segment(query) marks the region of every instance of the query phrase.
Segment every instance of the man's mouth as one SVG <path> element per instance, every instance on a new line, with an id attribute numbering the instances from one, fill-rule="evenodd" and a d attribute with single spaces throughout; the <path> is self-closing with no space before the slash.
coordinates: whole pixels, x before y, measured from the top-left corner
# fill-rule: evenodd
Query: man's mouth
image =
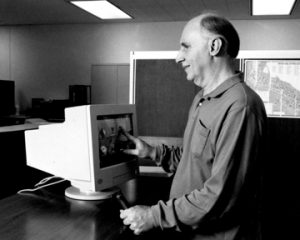
<path id="1" fill-rule="evenodd" d="M 186 66 L 182 66 L 183 70 L 186 70 L 189 66 L 187 64 Z"/>

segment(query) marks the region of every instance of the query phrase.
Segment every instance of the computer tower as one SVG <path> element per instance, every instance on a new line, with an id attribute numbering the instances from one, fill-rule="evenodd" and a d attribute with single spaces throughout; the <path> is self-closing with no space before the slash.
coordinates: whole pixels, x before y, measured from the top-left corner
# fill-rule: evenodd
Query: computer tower
<path id="1" fill-rule="evenodd" d="M 71 105 L 76 106 L 82 105 L 86 105 L 91 104 L 91 86 L 89 85 L 70 85 L 69 88 L 69 98 Z"/>
<path id="2" fill-rule="evenodd" d="M 0 117 L 5 116 L 14 115 L 15 113 L 15 83 L 14 81 L 6 80 L 0 80 Z"/>

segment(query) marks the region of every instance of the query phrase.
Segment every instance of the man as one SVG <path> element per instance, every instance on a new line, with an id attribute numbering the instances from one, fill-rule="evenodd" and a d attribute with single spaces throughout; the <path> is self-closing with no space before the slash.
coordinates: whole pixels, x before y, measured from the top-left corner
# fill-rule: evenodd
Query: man
<path id="1" fill-rule="evenodd" d="M 178 154 L 165 146 L 153 147 L 138 139 L 130 136 L 137 148 L 126 152 L 141 157 L 150 157 L 159 165 L 169 172 L 175 172 L 170 194 L 170 198 L 167 202 L 161 201 L 152 206 L 135 206 L 126 210 L 121 210 L 120 216 L 123 220 L 124 224 L 129 225 L 136 235 L 154 228 L 171 229 L 183 232 L 195 239 L 260 239 L 259 202 L 259 195 L 263 152 L 266 120 L 266 113 L 262 102 L 258 95 L 243 82 L 241 74 L 234 71 L 233 62 L 239 51 L 239 38 L 237 32 L 229 21 L 215 14 L 205 13 L 189 21 L 186 25 L 181 36 L 180 47 L 176 60 L 182 67 L 186 73 L 188 81 L 192 81 L 202 88 L 195 98 L 190 109 L 189 116 L 183 139 L 183 150 Z"/>

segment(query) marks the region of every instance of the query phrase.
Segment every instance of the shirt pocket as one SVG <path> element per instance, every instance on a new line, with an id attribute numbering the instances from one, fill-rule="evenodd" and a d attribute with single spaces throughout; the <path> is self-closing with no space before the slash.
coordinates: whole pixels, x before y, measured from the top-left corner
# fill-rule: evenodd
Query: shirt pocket
<path id="1" fill-rule="evenodd" d="M 193 133 L 193 136 L 191 140 L 191 150 L 194 157 L 200 157 L 202 154 L 204 150 L 208 140 L 210 133 L 210 129 L 206 127 L 200 119 L 199 119 L 196 124 L 195 129 Z"/>

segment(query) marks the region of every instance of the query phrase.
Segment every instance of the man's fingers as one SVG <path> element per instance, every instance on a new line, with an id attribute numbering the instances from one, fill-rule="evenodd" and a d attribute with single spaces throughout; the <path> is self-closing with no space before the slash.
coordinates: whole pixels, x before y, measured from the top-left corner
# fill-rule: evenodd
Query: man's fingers
<path id="1" fill-rule="evenodd" d="M 126 213 L 123 212 L 126 210 L 121 209 L 120 212 L 120 218 L 123 219 L 127 216 Z"/>
<path id="2" fill-rule="evenodd" d="M 126 225 L 130 225 L 131 223 L 132 222 L 127 219 L 129 218 L 125 218 L 123 221 L 123 224 Z"/>
<path id="3" fill-rule="evenodd" d="M 141 230 L 139 229 L 135 229 L 134 232 L 135 235 L 140 235 L 141 234 Z"/>
<path id="4" fill-rule="evenodd" d="M 135 223 L 131 223 L 129 228 L 132 230 L 135 230 L 137 226 L 137 224 Z"/>
<path id="5" fill-rule="evenodd" d="M 138 154 L 138 150 L 136 149 L 124 149 L 123 152 L 130 155 L 134 155 L 137 156 Z"/>
<path id="6" fill-rule="evenodd" d="M 123 134 L 128 138 L 130 138 L 128 139 L 134 142 L 136 142 L 136 138 L 135 137 L 131 135 L 127 132 L 121 127 L 120 127 L 122 131 L 122 135 Z"/>

